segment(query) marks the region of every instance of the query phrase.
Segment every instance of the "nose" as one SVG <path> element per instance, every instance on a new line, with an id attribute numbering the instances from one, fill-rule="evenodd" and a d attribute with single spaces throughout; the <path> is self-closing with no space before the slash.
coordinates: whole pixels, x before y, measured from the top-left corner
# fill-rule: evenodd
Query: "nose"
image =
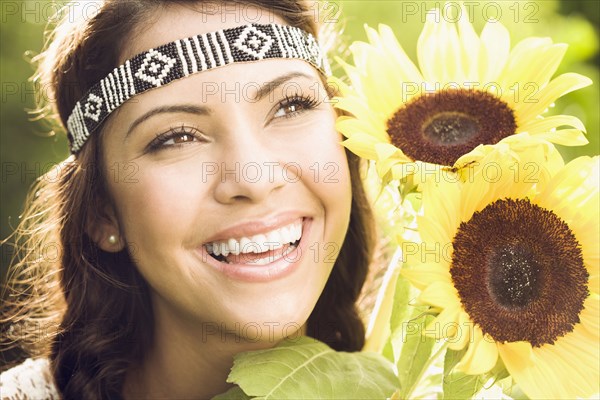
<path id="1" fill-rule="evenodd" d="M 268 141 L 258 133 L 254 133 L 244 129 L 244 132 L 230 135 L 225 149 L 219 163 L 219 180 L 214 190 L 214 197 L 221 204 L 232 204 L 238 202 L 259 203 L 263 201 L 286 184 L 283 168 L 283 163 L 276 151 L 268 145 Z"/>

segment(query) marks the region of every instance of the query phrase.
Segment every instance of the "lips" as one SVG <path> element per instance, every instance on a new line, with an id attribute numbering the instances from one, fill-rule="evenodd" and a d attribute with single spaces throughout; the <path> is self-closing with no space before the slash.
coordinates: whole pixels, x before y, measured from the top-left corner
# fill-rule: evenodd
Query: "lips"
<path id="1" fill-rule="evenodd" d="M 301 261 L 307 254 L 312 218 L 302 218 L 302 234 L 300 240 L 293 244 L 287 244 L 279 248 L 259 253 L 250 253 L 235 255 L 229 255 L 227 260 L 219 259 L 212 255 L 207 250 L 206 245 L 201 246 L 199 251 L 203 261 L 226 276 L 231 279 L 252 282 L 264 282 L 279 279 L 289 274 L 298 267 Z"/>
<path id="2" fill-rule="evenodd" d="M 290 224 L 276 228 L 266 232 L 255 235 L 238 238 L 230 238 L 225 240 L 221 240 L 205 244 L 208 253 L 219 259 L 219 257 L 225 258 L 231 255 L 235 256 L 246 255 L 258 255 L 272 251 L 282 249 L 284 246 L 296 243 L 302 237 L 302 226 L 303 218 L 300 218 Z"/>

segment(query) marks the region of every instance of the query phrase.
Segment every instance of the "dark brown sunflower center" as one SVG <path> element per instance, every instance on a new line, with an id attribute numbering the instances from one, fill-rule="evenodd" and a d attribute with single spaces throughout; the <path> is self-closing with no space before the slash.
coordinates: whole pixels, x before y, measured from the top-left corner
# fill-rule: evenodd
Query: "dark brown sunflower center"
<path id="1" fill-rule="evenodd" d="M 529 341 L 534 347 L 553 343 L 558 338 L 573 330 L 588 294 L 588 274 L 583 262 L 581 247 L 568 225 L 554 213 L 522 199 L 517 200 L 506 199 L 496 201 L 473 215 L 469 221 L 461 224 L 453 240 L 453 254 L 450 272 L 464 308 L 471 318 L 483 331 L 499 342 Z"/>
<path id="2" fill-rule="evenodd" d="M 465 143 L 469 141 L 478 134 L 479 128 L 478 121 L 468 115 L 454 112 L 442 112 L 435 116 L 429 121 L 424 124 L 423 131 L 424 138 L 434 143 L 441 145 L 450 146 Z"/>
<path id="3" fill-rule="evenodd" d="M 388 122 L 387 130 L 393 144 L 399 148 L 411 159 L 443 165 L 452 166 L 456 160 L 480 144 L 495 144 L 502 139 L 515 133 L 517 127 L 513 110 L 504 102 L 497 97 L 486 91 L 459 89 L 450 89 L 419 95 L 408 102 L 393 115 Z"/>
<path id="4" fill-rule="evenodd" d="M 490 254 L 488 268 L 490 272 L 488 278 L 488 284 L 493 298 L 501 305 L 507 307 L 525 307 L 537 298 L 540 291 L 540 274 L 542 269 L 538 260 L 534 252 L 526 246 L 515 244 L 498 249 Z"/>

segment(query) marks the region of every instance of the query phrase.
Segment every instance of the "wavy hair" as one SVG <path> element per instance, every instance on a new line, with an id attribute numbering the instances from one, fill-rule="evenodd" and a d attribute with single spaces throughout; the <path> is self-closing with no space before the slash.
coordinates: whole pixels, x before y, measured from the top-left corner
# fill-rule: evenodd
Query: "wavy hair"
<path id="1" fill-rule="evenodd" d="M 86 227 L 98 220 L 101 204 L 110 200 L 103 174 L 100 135 L 92 135 L 77 156 L 71 156 L 38 180 L 31 189 L 20 224 L 12 235 L 17 250 L 3 294 L 4 304 L 1 318 L 3 337 L 9 339 L 5 346 L 21 346 L 32 356 L 49 356 L 57 387 L 65 399 L 121 399 L 125 375 L 130 366 L 141 361 L 152 341 L 153 316 L 148 285 L 137 270 L 127 249 L 117 253 L 105 253 L 87 236 Z M 191 4 L 199 1 L 133 0 L 105 0 L 93 16 L 77 21 L 69 20 L 73 15 L 67 14 L 49 36 L 45 50 L 35 61 L 39 63 L 35 81 L 53 101 L 42 105 L 48 119 L 55 118 L 64 128 L 71 109 L 89 88 L 116 67 L 123 42 L 143 26 L 143 22 L 169 4 Z M 325 288 L 308 320 L 307 334 L 328 344 L 336 350 L 357 351 L 364 346 L 364 325 L 355 306 L 367 274 L 375 241 L 373 218 L 360 176 L 361 164 L 359 158 L 347 151 L 353 194 L 349 227 L 344 243 Z M 318 35 L 318 27 L 310 7 L 302 1 L 253 0 L 249 1 L 226 1 L 267 9 L 282 17 L 287 23 Z"/>

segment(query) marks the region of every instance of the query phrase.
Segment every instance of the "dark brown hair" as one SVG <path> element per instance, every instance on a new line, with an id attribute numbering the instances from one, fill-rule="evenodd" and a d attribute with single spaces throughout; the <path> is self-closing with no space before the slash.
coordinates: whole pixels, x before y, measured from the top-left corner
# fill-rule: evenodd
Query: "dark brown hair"
<path id="1" fill-rule="evenodd" d="M 92 135 L 76 157 L 71 156 L 48 173 L 53 179 L 41 178 L 32 188 L 21 223 L 14 234 L 19 256 L 12 268 L 10 290 L 3 294 L 6 300 L 2 323 L 26 328 L 13 330 L 12 336 L 33 355 L 49 356 L 57 386 L 65 399 L 121 399 L 125 374 L 132 364 L 140 362 L 152 340 L 153 316 L 147 284 L 137 270 L 127 249 L 117 253 L 107 253 L 99 249 L 86 233 L 86 226 L 98 220 L 104 202 L 109 201 L 103 169 L 99 135 Z M 57 101 L 46 104 L 48 117 L 56 116 L 64 127 L 74 105 L 90 87 L 105 76 L 117 65 L 122 43 L 149 17 L 168 4 L 199 3 L 194 1 L 137 0 L 107 0 L 93 17 L 79 22 L 60 23 L 49 40 L 46 50 L 39 58 L 37 82 L 49 96 Z M 361 182 L 359 158 L 347 151 L 353 193 L 349 230 L 326 286 L 309 318 L 307 333 L 338 350 L 359 351 L 364 343 L 364 326 L 355 306 L 367 274 L 375 239 L 372 214 Z M 301 28 L 317 36 L 317 24 L 308 5 L 301 1 L 252 0 L 239 3 L 273 11 L 291 25 Z M 40 326 L 53 327 L 40 335 Z"/>

